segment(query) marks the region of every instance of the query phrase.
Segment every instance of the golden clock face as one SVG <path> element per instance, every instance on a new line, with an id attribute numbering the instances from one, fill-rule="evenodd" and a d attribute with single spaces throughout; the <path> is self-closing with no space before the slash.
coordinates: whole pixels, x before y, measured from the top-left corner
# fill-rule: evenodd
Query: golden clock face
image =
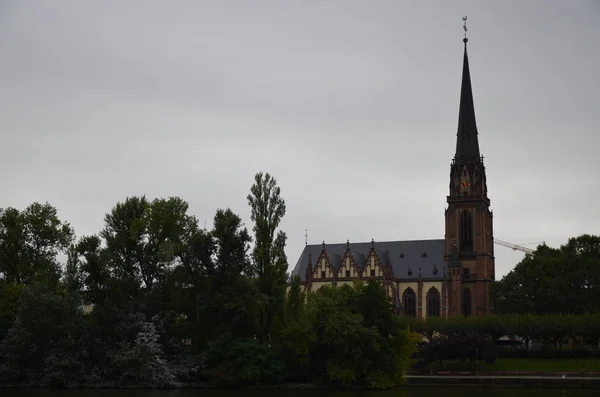
<path id="1" fill-rule="evenodd" d="M 469 180 L 467 179 L 462 179 L 460 185 L 463 188 L 461 189 L 466 189 L 470 188 L 471 184 Z"/>

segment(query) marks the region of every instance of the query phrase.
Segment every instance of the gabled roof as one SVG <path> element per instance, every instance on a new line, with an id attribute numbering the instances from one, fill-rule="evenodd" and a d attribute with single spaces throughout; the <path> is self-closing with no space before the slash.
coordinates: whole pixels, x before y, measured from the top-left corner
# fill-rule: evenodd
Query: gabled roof
<path id="1" fill-rule="evenodd" d="M 429 240 L 396 241 L 382 242 L 369 242 L 349 243 L 349 248 L 356 263 L 361 269 L 365 266 L 372 244 L 383 265 L 389 257 L 395 279 L 410 280 L 418 280 L 420 268 L 422 280 L 441 280 L 446 265 L 445 254 L 445 241 L 441 239 Z M 312 245 L 306 245 L 292 272 L 291 276 L 300 275 L 302 281 L 305 281 L 308 264 L 310 255 L 314 269 L 316 267 L 323 248 L 322 243 Z M 334 244 L 325 244 L 325 249 L 334 270 L 338 270 L 348 246 L 348 243 L 336 243 Z"/>

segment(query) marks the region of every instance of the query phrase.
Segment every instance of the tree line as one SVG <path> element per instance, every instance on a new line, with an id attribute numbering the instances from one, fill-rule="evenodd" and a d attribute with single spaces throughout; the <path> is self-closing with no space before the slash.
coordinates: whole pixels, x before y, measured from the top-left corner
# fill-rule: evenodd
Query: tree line
<path id="1" fill-rule="evenodd" d="M 0 209 L 0 382 L 32 386 L 77 387 L 174 387 L 184 383 L 207 382 L 215 384 L 269 384 L 293 381 L 376 387 L 389 387 L 401 382 L 410 356 L 417 343 L 416 335 L 403 328 L 399 318 L 392 315 L 391 303 L 379 284 L 365 284 L 325 289 L 306 298 L 296 278 L 287 294 L 286 234 L 278 227 L 287 210 L 278 184 L 269 173 L 257 173 L 247 198 L 251 214 L 252 228 L 249 232 L 240 217 L 230 209 L 217 209 L 210 231 L 200 227 L 197 219 L 188 213 L 188 203 L 179 197 L 148 199 L 144 196 L 129 197 L 115 205 L 104 217 L 104 225 L 97 234 L 77 237 L 71 225 L 59 218 L 57 209 L 48 203 L 34 203 L 21 210 L 13 208 Z M 58 259 L 61 252 L 67 258 L 64 264 Z"/>
<path id="2" fill-rule="evenodd" d="M 439 335 L 456 335 L 481 334 L 489 335 L 495 340 L 505 336 L 522 339 L 525 343 L 534 340 L 540 341 L 549 347 L 561 347 L 566 338 L 583 338 L 589 345 L 597 346 L 600 339 L 600 313 L 590 313 L 588 314 L 550 314 L 546 315 L 528 314 L 498 314 L 479 317 L 464 317 L 460 316 L 445 318 L 429 317 L 421 321 L 406 317 L 402 320 L 404 325 L 425 336 L 429 339 L 434 339 Z"/>

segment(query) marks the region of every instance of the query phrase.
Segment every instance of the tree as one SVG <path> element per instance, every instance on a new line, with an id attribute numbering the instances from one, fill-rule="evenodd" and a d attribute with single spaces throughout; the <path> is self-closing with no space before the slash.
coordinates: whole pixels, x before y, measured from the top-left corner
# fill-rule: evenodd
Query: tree
<path id="1" fill-rule="evenodd" d="M 282 230 L 277 231 L 281 221 L 286 212 L 286 206 L 276 181 L 269 173 L 258 172 L 255 176 L 255 181 L 247 198 L 251 209 L 251 219 L 254 223 L 253 229 L 254 233 L 254 248 L 253 253 L 254 271 L 258 279 L 259 290 L 268 300 L 261 314 L 261 340 L 266 343 L 272 334 L 274 325 L 278 319 L 282 321 L 284 314 L 287 262 L 285 253 L 286 235 Z"/>
<path id="2" fill-rule="evenodd" d="M 538 314 L 569 313 L 573 314 L 595 312 L 600 311 L 600 270 L 597 264 L 600 259 L 600 236 L 583 235 L 578 237 L 569 239 L 568 243 L 557 249 L 542 245 L 532 254 L 528 254 L 517 266 L 500 281 L 494 284 L 492 290 L 492 296 L 495 303 L 495 308 L 498 313 L 534 313 Z"/>
<path id="3" fill-rule="evenodd" d="M 187 283 L 191 286 L 193 291 L 192 298 L 194 301 L 194 311 L 189 313 L 189 317 L 194 323 L 194 331 L 191 337 L 193 351 L 198 353 L 207 332 L 201 330 L 201 306 L 203 297 L 210 293 L 209 276 L 213 273 L 215 265 L 214 260 L 216 249 L 215 243 L 211 231 L 201 230 L 196 223 L 189 230 L 185 238 L 184 242 L 179 248 L 177 252 L 180 262 L 179 268 L 185 272 Z"/>
<path id="4" fill-rule="evenodd" d="M 7 336 L 0 346 L 0 357 L 4 357 L 8 365 L 5 375 L 9 380 L 25 382 L 31 385 L 60 386 L 75 385 L 85 371 L 83 364 L 83 346 L 87 328 L 77 303 L 61 291 L 51 287 L 47 283 L 36 280 L 31 284 L 25 287 L 19 303 L 16 318 Z"/>
<path id="5" fill-rule="evenodd" d="M 346 386 L 361 385 L 373 388 L 388 388 L 402 383 L 405 370 L 408 368 L 411 354 L 415 351 L 418 336 L 401 327 L 397 317 L 389 309 L 385 314 L 376 309 L 371 314 L 364 310 L 371 305 L 380 308 L 392 305 L 384 289 L 376 283 L 356 283 L 352 286 L 346 284 L 339 287 L 327 286 L 320 288 L 318 293 L 309 294 L 307 305 L 301 315 L 287 323 L 282 337 L 284 354 L 288 361 L 288 367 L 298 378 L 303 373 L 305 379 Z"/>
<path id="6" fill-rule="evenodd" d="M 9 283 L 3 280 L 0 280 L 0 344 L 14 323 L 14 322 L 18 306 L 19 299 L 22 293 L 24 286 L 20 284 Z"/>
<path id="7" fill-rule="evenodd" d="M 111 273 L 122 282 L 123 286 L 130 294 L 135 295 L 141 288 L 149 292 L 155 283 L 165 275 L 166 269 L 172 266 L 175 256 L 196 222 L 195 218 L 187 215 L 188 203 L 177 197 L 173 197 L 166 199 L 156 199 L 150 203 L 144 196 L 138 197 L 129 197 L 122 203 L 118 203 L 105 217 L 105 227 L 100 234 L 106 243 Z"/>
<path id="8" fill-rule="evenodd" d="M 250 264 L 248 254 L 251 239 L 239 216 L 233 213 L 229 208 L 225 210 L 218 210 L 214 218 L 214 225 L 211 233 L 215 245 L 214 268 L 209 269 L 208 289 L 203 297 L 203 314 L 212 320 L 211 338 L 227 335 L 232 337 L 251 338 L 255 336 L 258 331 L 257 326 L 257 319 L 264 300 L 255 284 L 245 276 L 250 270 Z"/>
<path id="9" fill-rule="evenodd" d="M 302 290 L 301 280 L 298 274 L 292 278 L 291 288 L 287 296 L 286 305 L 286 309 L 285 313 L 286 317 L 286 321 L 288 322 L 300 316 L 303 310 L 306 297 L 304 292 Z"/>
<path id="10" fill-rule="evenodd" d="M 22 211 L 12 208 L 0 209 L 0 271 L 8 283 L 29 284 L 36 273 L 44 273 L 49 275 L 53 282 L 57 282 L 60 274 L 60 267 L 57 256 L 60 252 L 65 253 L 71 244 L 75 233 L 69 224 L 60 220 L 56 208 L 47 203 L 42 204 L 35 202 Z"/>
<path id="11" fill-rule="evenodd" d="M 111 277 L 106 249 L 102 247 L 102 241 L 100 237 L 96 235 L 90 236 L 83 236 L 73 248 L 72 255 L 76 257 L 72 260 L 76 262 L 81 283 L 85 292 L 87 302 L 95 305 L 104 303 L 107 297 L 107 290 Z"/>
<path id="12" fill-rule="evenodd" d="M 229 277 L 238 278 L 243 275 L 251 272 L 251 269 L 248 255 L 249 245 L 251 238 L 240 217 L 232 212 L 230 209 L 223 210 L 219 209 L 214 218 L 214 224 L 212 234 L 215 242 L 216 254 L 216 271 L 220 277 Z"/>
<path id="13" fill-rule="evenodd" d="M 226 335 L 230 338 L 237 337 L 250 337 L 257 334 L 257 320 L 260 307 L 262 307 L 264 300 L 257 287 L 247 276 L 252 270 L 248 254 L 251 238 L 240 217 L 229 209 L 219 209 L 214 216 L 213 227 L 211 231 L 201 230 L 196 226 L 190 233 L 178 253 L 181 265 L 187 275 L 187 279 L 193 290 L 195 302 L 195 312 L 190 317 L 195 324 L 195 332 L 192 340 L 195 351 L 212 339 Z"/>
<path id="14" fill-rule="evenodd" d="M 154 275 L 153 271 L 154 266 L 149 264 L 144 251 L 146 242 L 147 218 L 149 203 L 143 195 L 142 197 L 129 197 L 122 203 L 117 203 L 113 209 L 105 216 L 105 226 L 99 235 L 105 240 L 109 261 L 110 272 L 121 282 L 122 289 L 127 295 L 134 296 L 140 288 L 144 280 L 148 280 L 150 288 Z"/>
<path id="15" fill-rule="evenodd" d="M 176 386 L 177 382 L 167 362 L 164 360 L 162 348 L 158 341 L 159 337 L 153 324 L 145 322 L 140 325 L 140 331 L 136 334 L 135 342 L 131 345 L 124 343 L 115 355 L 113 362 L 113 371 L 118 374 L 121 384 L 128 385 L 141 386 L 153 388 Z"/>

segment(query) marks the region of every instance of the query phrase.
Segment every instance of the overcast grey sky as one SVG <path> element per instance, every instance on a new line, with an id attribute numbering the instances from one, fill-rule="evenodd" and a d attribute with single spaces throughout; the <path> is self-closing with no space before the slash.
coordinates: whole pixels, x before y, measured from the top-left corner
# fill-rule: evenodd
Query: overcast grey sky
<path id="1" fill-rule="evenodd" d="M 293 267 L 304 245 L 305 228 L 310 243 L 443 238 L 445 201 L 448 190 L 449 166 L 454 153 L 462 61 L 462 15 L 468 15 L 469 54 L 481 150 L 485 158 L 497 238 L 519 244 L 543 241 L 556 246 L 581 233 L 599 234 L 600 158 L 600 1 L 589 0 L 517 1 L 283 0 L 56 1 L 6 0 L 0 2 L 0 206 L 24 207 L 34 201 L 50 201 L 81 235 L 95 233 L 103 226 L 103 215 L 126 196 L 146 194 L 150 198 L 177 195 L 189 201 L 191 213 L 210 224 L 216 209 L 230 207 L 250 224 L 246 196 L 258 170 L 270 171 L 278 180 L 289 209 L 282 226 L 289 236 L 287 255 Z M 522 253 L 497 246 L 497 277 L 505 274 L 523 257 Z"/>

